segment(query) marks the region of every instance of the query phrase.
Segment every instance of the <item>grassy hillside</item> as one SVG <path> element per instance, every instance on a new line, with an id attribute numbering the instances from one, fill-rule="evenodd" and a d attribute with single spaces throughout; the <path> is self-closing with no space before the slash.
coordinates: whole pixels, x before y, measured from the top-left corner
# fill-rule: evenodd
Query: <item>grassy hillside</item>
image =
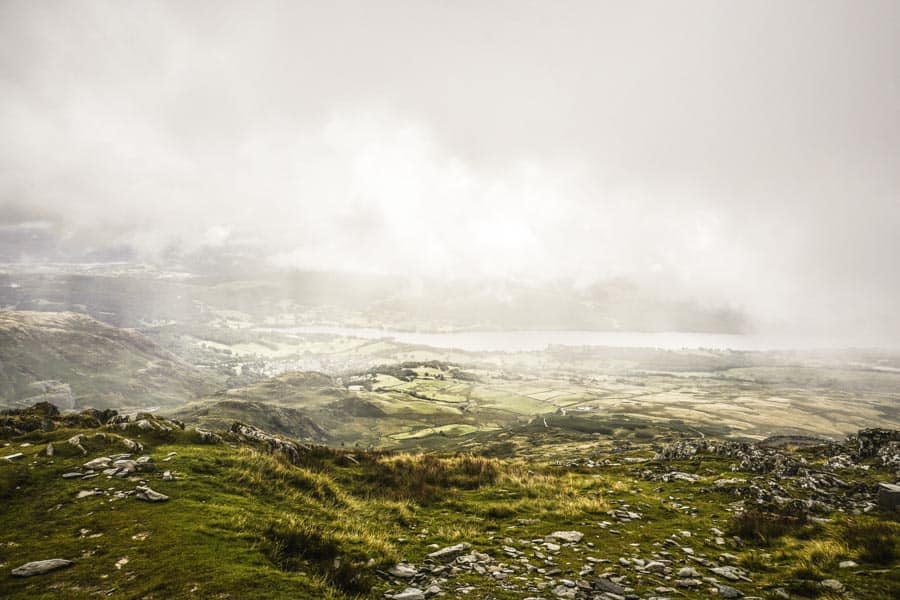
<path id="1" fill-rule="evenodd" d="M 717 436 L 761 440 L 778 433 L 816 435 L 838 439 L 858 429 L 876 426 L 900 427 L 897 390 L 900 383 L 900 372 L 831 367 L 762 367 L 686 373 L 638 371 L 616 375 L 600 372 L 588 375 L 550 369 L 533 373 L 432 360 L 373 366 L 367 370 L 333 377 L 313 372 L 289 372 L 228 390 L 172 413 L 178 418 L 203 426 L 227 426 L 228 420 L 240 420 L 284 434 L 353 447 L 389 449 L 468 449 L 513 436 L 524 427 L 539 437 L 552 437 L 554 430 L 575 441 L 585 436 L 595 440 L 663 441 L 678 436 Z M 543 450 L 552 453 L 555 442 Z"/>
<path id="2" fill-rule="evenodd" d="M 447 455 L 349 451 L 306 445 L 237 424 L 219 437 L 147 415 L 128 420 L 104 414 L 106 425 L 57 416 L 44 418 L 43 429 L 19 433 L 7 428 L 3 456 L 21 453 L 21 457 L 0 461 L 0 598 L 92 598 L 98 595 L 127 598 L 376 598 L 410 589 L 408 599 L 437 594 L 450 598 L 592 598 L 606 592 L 637 597 L 737 597 L 739 593 L 768 597 L 845 597 L 889 598 L 900 590 L 900 523 L 873 510 L 875 484 L 896 476 L 877 456 L 855 456 L 839 471 L 834 456 L 853 451 L 855 441 L 838 449 L 756 450 L 750 446 L 673 446 L 656 458 L 650 445 L 565 447 L 566 460 L 494 459 L 471 453 Z M 88 473 L 85 462 L 124 453 L 151 458 L 123 476 Z M 12 577 L 11 570 L 27 562 L 53 558 L 72 560 L 72 566 L 29 578 Z M 144 502 L 134 492 L 143 484 L 169 497 L 165 502 Z M 7 417 L 12 422 L 28 421 L 29 413 Z M 455 545 L 442 555 L 427 555 Z"/>
<path id="3" fill-rule="evenodd" d="M 91 406 L 100 408 L 140 407 L 179 404 L 200 394 L 212 392 L 217 386 L 215 377 L 210 373 L 196 369 L 160 347 L 148 338 L 135 331 L 115 328 L 80 314 L 16 311 L 0 311 L 0 402 L 8 405 L 29 404 L 42 400 L 51 400 L 66 408 Z"/>

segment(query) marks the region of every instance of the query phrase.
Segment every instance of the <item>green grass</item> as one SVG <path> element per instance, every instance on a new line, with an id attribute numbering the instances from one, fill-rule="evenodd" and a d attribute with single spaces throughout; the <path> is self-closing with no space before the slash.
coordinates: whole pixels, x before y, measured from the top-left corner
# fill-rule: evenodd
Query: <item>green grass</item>
<path id="1" fill-rule="evenodd" d="M 815 591 L 818 580 L 837 578 L 859 597 L 886 598 L 899 588 L 897 552 L 900 525 L 881 517 L 834 514 L 826 526 L 792 521 L 780 529 L 761 531 L 762 514 L 736 520 L 729 507 L 736 497 L 710 484 L 720 476 L 734 476 L 728 460 L 710 456 L 665 467 L 698 474 L 699 483 L 649 481 L 641 475 L 647 463 L 588 469 L 463 454 L 451 455 L 346 451 L 313 446 L 295 464 L 245 443 L 198 444 L 188 431 L 164 435 L 121 432 L 144 444 L 158 469 L 140 476 L 171 500 L 157 504 L 103 496 L 75 499 L 77 491 L 94 487 L 131 490 L 137 482 L 118 479 L 64 480 L 59 476 L 87 460 L 64 440 L 82 430 L 66 429 L 17 437 L 6 450 L 26 453 L 18 462 L 0 462 L 0 598 L 90 598 L 114 589 L 114 598 L 380 598 L 386 589 L 399 589 L 378 574 L 401 559 L 420 564 L 432 543 L 442 546 L 463 541 L 509 564 L 499 547 L 542 537 L 558 529 L 576 529 L 586 535 L 580 551 L 564 546 L 555 559 L 562 576 L 578 580 L 587 555 L 614 563 L 620 556 L 652 556 L 664 539 L 689 529 L 694 537 L 677 539 L 715 561 L 721 552 L 732 552 L 751 573 L 753 584 L 733 584 L 749 594 L 765 595 L 776 586 Z M 489 579 L 463 573 L 445 587 L 451 597 L 456 585 L 476 585 L 475 597 L 520 598 L 527 594 Z M 53 557 L 75 560 L 73 567 L 40 577 L 16 579 L 8 571 L 21 563 Z M 124 451 L 118 438 L 84 430 L 90 457 Z M 626 505 L 642 513 L 642 519 L 604 527 L 608 511 Z M 637 593 L 650 596 L 657 582 L 633 580 Z M 726 545 L 717 545 L 709 531 L 713 526 L 728 532 Z M 838 569 L 839 561 L 857 560 L 860 569 Z M 43 453 L 48 440 L 58 449 L 52 459 Z M 860 473 L 855 480 L 871 482 L 881 474 Z M 161 479 L 162 469 L 173 470 L 176 480 Z M 735 545 L 728 536 L 740 534 L 744 545 Z M 636 446 L 631 455 L 646 455 L 648 449 Z M 177 452 L 172 462 L 161 462 L 168 452 Z M 609 562 L 599 564 L 596 573 L 610 568 Z"/>

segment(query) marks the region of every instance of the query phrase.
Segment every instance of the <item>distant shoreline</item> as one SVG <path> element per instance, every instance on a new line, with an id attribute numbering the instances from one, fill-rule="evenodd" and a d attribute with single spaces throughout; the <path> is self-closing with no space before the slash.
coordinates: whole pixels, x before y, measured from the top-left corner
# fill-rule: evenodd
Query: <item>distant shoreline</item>
<path id="1" fill-rule="evenodd" d="M 772 351 L 812 351 L 858 349 L 896 350 L 900 348 L 868 343 L 840 345 L 825 339 L 800 339 L 761 334 L 730 334 L 683 332 L 640 332 L 572 330 L 475 331 L 439 332 L 424 332 L 358 327 L 316 326 L 293 327 L 255 327 L 255 331 L 295 334 L 328 335 L 367 339 L 390 339 L 401 343 L 476 352 L 523 352 L 544 351 L 553 346 L 587 347 L 638 348 L 669 350 Z"/>

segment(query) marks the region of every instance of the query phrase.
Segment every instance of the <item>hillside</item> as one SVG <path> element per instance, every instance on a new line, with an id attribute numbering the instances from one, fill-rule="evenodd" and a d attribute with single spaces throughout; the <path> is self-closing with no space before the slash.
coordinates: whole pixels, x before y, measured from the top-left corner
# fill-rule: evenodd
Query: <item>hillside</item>
<path id="1" fill-rule="evenodd" d="M 0 403 L 10 406 L 27 405 L 40 401 L 52 401 L 62 408 L 95 407 L 147 407 L 178 404 L 204 393 L 210 393 L 217 387 L 216 378 L 211 374 L 192 367 L 138 332 L 112 327 L 81 314 L 19 311 L 0 311 Z"/>
<path id="2" fill-rule="evenodd" d="M 4 459 L 0 459 L 0 598 L 93 598 L 99 595 L 128 598 L 386 598 L 420 600 L 427 597 L 518 598 L 739 598 L 745 595 L 770 598 L 892 598 L 900 591 L 900 522 L 879 510 L 897 497 L 878 493 L 880 481 L 894 481 L 900 461 L 900 431 L 868 430 L 837 444 L 792 446 L 784 437 L 764 445 L 710 440 L 685 440 L 654 449 L 647 444 L 569 453 L 565 461 L 486 458 L 477 454 L 413 454 L 338 450 L 302 444 L 237 423 L 216 435 L 145 414 L 130 420 L 111 413 L 63 417 L 46 405 L 6 417 Z M 27 577 L 15 576 L 26 563 L 55 559 L 50 573 Z"/>
<path id="3" fill-rule="evenodd" d="M 226 429 L 235 421 L 243 421 L 271 432 L 291 437 L 300 440 L 324 443 L 329 441 L 328 432 L 314 422 L 300 410 L 256 401 L 234 400 L 206 400 L 190 403 L 174 412 L 171 415 L 176 419 L 208 429 Z"/>
<path id="4" fill-rule="evenodd" d="M 327 432 L 328 444 L 383 449 L 467 449 L 499 444 L 514 445 L 518 452 L 528 452 L 535 436 L 554 440 L 554 445 L 541 451 L 552 452 L 557 443 L 584 439 L 607 443 L 614 441 L 668 441 L 674 437 L 702 435 L 760 440 L 776 434 L 798 434 L 840 438 L 859 429 L 874 427 L 900 427 L 897 393 L 900 371 L 875 371 L 866 366 L 781 364 L 774 366 L 725 368 L 712 371 L 650 371 L 638 369 L 609 373 L 602 370 L 511 369 L 430 360 L 378 365 L 337 378 L 314 372 L 289 372 L 223 391 L 185 408 L 166 412 L 191 424 L 225 426 L 228 420 L 239 420 L 284 434 L 325 441 L 310 434 L 311 423 Z"/>

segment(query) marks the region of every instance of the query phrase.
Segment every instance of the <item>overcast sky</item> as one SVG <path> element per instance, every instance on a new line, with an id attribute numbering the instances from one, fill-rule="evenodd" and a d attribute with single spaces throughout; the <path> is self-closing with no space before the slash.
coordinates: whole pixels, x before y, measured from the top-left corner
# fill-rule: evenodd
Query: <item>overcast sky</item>
<path id="1" fill-rule="evenodd" d="M 565 277 L 582 284 L 623 276 L 657 292 L 743 310 L 762 323 L 803 323 L 808 330 L 871 331 L 895 340 L 900 331 L 900 1 L 467 2 L 44 2 L 3 0 L 0 11 L 0 236 L 35 228 L 61 237 L 69 247 L 129 246 L 149 260 L 172 248 L 205 251 L 240 245 L 277 266 L 409 274 L 466 275 L 541 280 Z"/>

